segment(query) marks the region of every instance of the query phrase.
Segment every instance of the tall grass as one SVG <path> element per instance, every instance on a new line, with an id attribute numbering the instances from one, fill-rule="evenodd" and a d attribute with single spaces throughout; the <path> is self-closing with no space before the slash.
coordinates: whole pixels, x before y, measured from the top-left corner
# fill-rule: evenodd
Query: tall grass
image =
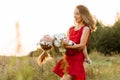
<path id="1" fill-rule="evenodd" d="M 44 64 L 39 66 L 37 63 L 37 57 L 30 57 L 26 56 L 22 57 L 13 57 L 1 56 L 0 59 L 0 80 L 60 80 L 60 79 L 56 74 L 52 72 L 53 67 L 56 63 L 56 62 L 59 58 L 54 59 L 50 60 Z M 86 72 L 87 79 L 85 80 L 120 80 L 120 57 L 119 55 L 111 56 L 106 56 L 102 55 L 97 52 L 92 52 L 90 55 L 90 56 L 92 60 L 92 65 L 90 65 L 86 63 L 84 63 L 85 68 Z"/>
<path id="2" fill-rule="evenodd" d="M 93 52 L 95 53 L 90 54 L 90 56 L 93 62 L 92 65 L 85 64 L 85 67 L 87 75 L 87 80 L 120 80 L 120 75 L 119 77 L 120 73 L 120 55 L 108 56 L 101 55 L 101 54 L 97 52 Z"/>

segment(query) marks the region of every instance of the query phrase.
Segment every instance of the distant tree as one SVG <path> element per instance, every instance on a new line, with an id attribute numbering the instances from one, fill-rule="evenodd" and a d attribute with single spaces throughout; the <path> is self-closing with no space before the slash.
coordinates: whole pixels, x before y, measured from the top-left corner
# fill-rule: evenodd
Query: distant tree
<path id="1" fill-rule="evenodd" d="M 98 22 L 97 23 L 97 29 L 95 33 L 94 31 L 91 35 L 89 44 L 88 49 L 89 52 L 95 49 L 96 50 L 106 55 L 109 54 L 111 55 L 112 52 L 115 52 L 120 53 L 120 47 L 119 49 L 120 45 L 120 33 L 119 35 L 120 27 L 120 19 L 119 17 L 113 26 L 104 26 L 102 23 Z"/>
<path id="2" fill-rule="evenodd" d="M 93 50 L 97 48 L 97 44 L 99 43 L 99 40 L 98 40 L 101 36 L 100 35 L 102 31 L 103 24 L 101 22 L 97 21 L 96 27 L 97 27 L 96 31 L 91 33 L 90 39 L 89 40 L 88 49 L 88 53 L 89 53 Z"/>
<path id="3" fill-rule="evenodd" d="M 28 56 L 33 57 L 37 57 L 44 51 L 40 48 L 39 48 L 35 50 L 30 52 L 28 55 Z"/>

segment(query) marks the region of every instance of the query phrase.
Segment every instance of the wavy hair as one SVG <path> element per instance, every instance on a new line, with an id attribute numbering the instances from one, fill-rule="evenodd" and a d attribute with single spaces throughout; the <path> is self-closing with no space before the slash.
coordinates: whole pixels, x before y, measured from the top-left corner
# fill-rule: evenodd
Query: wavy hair
<path id="1" fill-rule="evenodd" d="M 89 27 L 91 31 L 95 31 L 96 29 L 96 24 L 95 20 L 86 6 L 82 5 L 77 5 L 76 8 L 78 9 L 81 16 L 84 24 Z"/>

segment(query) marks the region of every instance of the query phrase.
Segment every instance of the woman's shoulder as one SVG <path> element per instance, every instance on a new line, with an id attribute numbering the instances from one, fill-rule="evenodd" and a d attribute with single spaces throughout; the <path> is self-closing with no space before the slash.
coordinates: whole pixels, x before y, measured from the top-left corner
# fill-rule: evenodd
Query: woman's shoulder
<path id="1" fill-rule="evenodd" d="M 82 27 L 85 29 L 83 30 L 89 30 L 91 29 L 87 26 Z"/>
<path id="2" fill-rule="evenodd" d="M 69 31 L 74 29 L 74 26 L 71 26 L 69 29 Z"/>
<path id="3" fill-rule="evenodd" d="M 84 26 L 82 31 L 85 32 L 90 32 L 90 28 L 88 26 Z"/>

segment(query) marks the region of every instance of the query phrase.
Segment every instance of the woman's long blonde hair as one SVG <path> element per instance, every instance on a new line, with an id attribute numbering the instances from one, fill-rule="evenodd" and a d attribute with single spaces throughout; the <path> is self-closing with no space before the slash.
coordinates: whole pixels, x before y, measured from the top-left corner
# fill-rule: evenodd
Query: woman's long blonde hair
<path id="1" fill-rule="evenodd" d="M 89 27 L 91 31 L 95 31 L 96 29 L 96 24 L 95 20 L 86 6 L 82 5 L 79 5 L 75 7 L 78 9 L 81 16 L 84 24 Z"/>

